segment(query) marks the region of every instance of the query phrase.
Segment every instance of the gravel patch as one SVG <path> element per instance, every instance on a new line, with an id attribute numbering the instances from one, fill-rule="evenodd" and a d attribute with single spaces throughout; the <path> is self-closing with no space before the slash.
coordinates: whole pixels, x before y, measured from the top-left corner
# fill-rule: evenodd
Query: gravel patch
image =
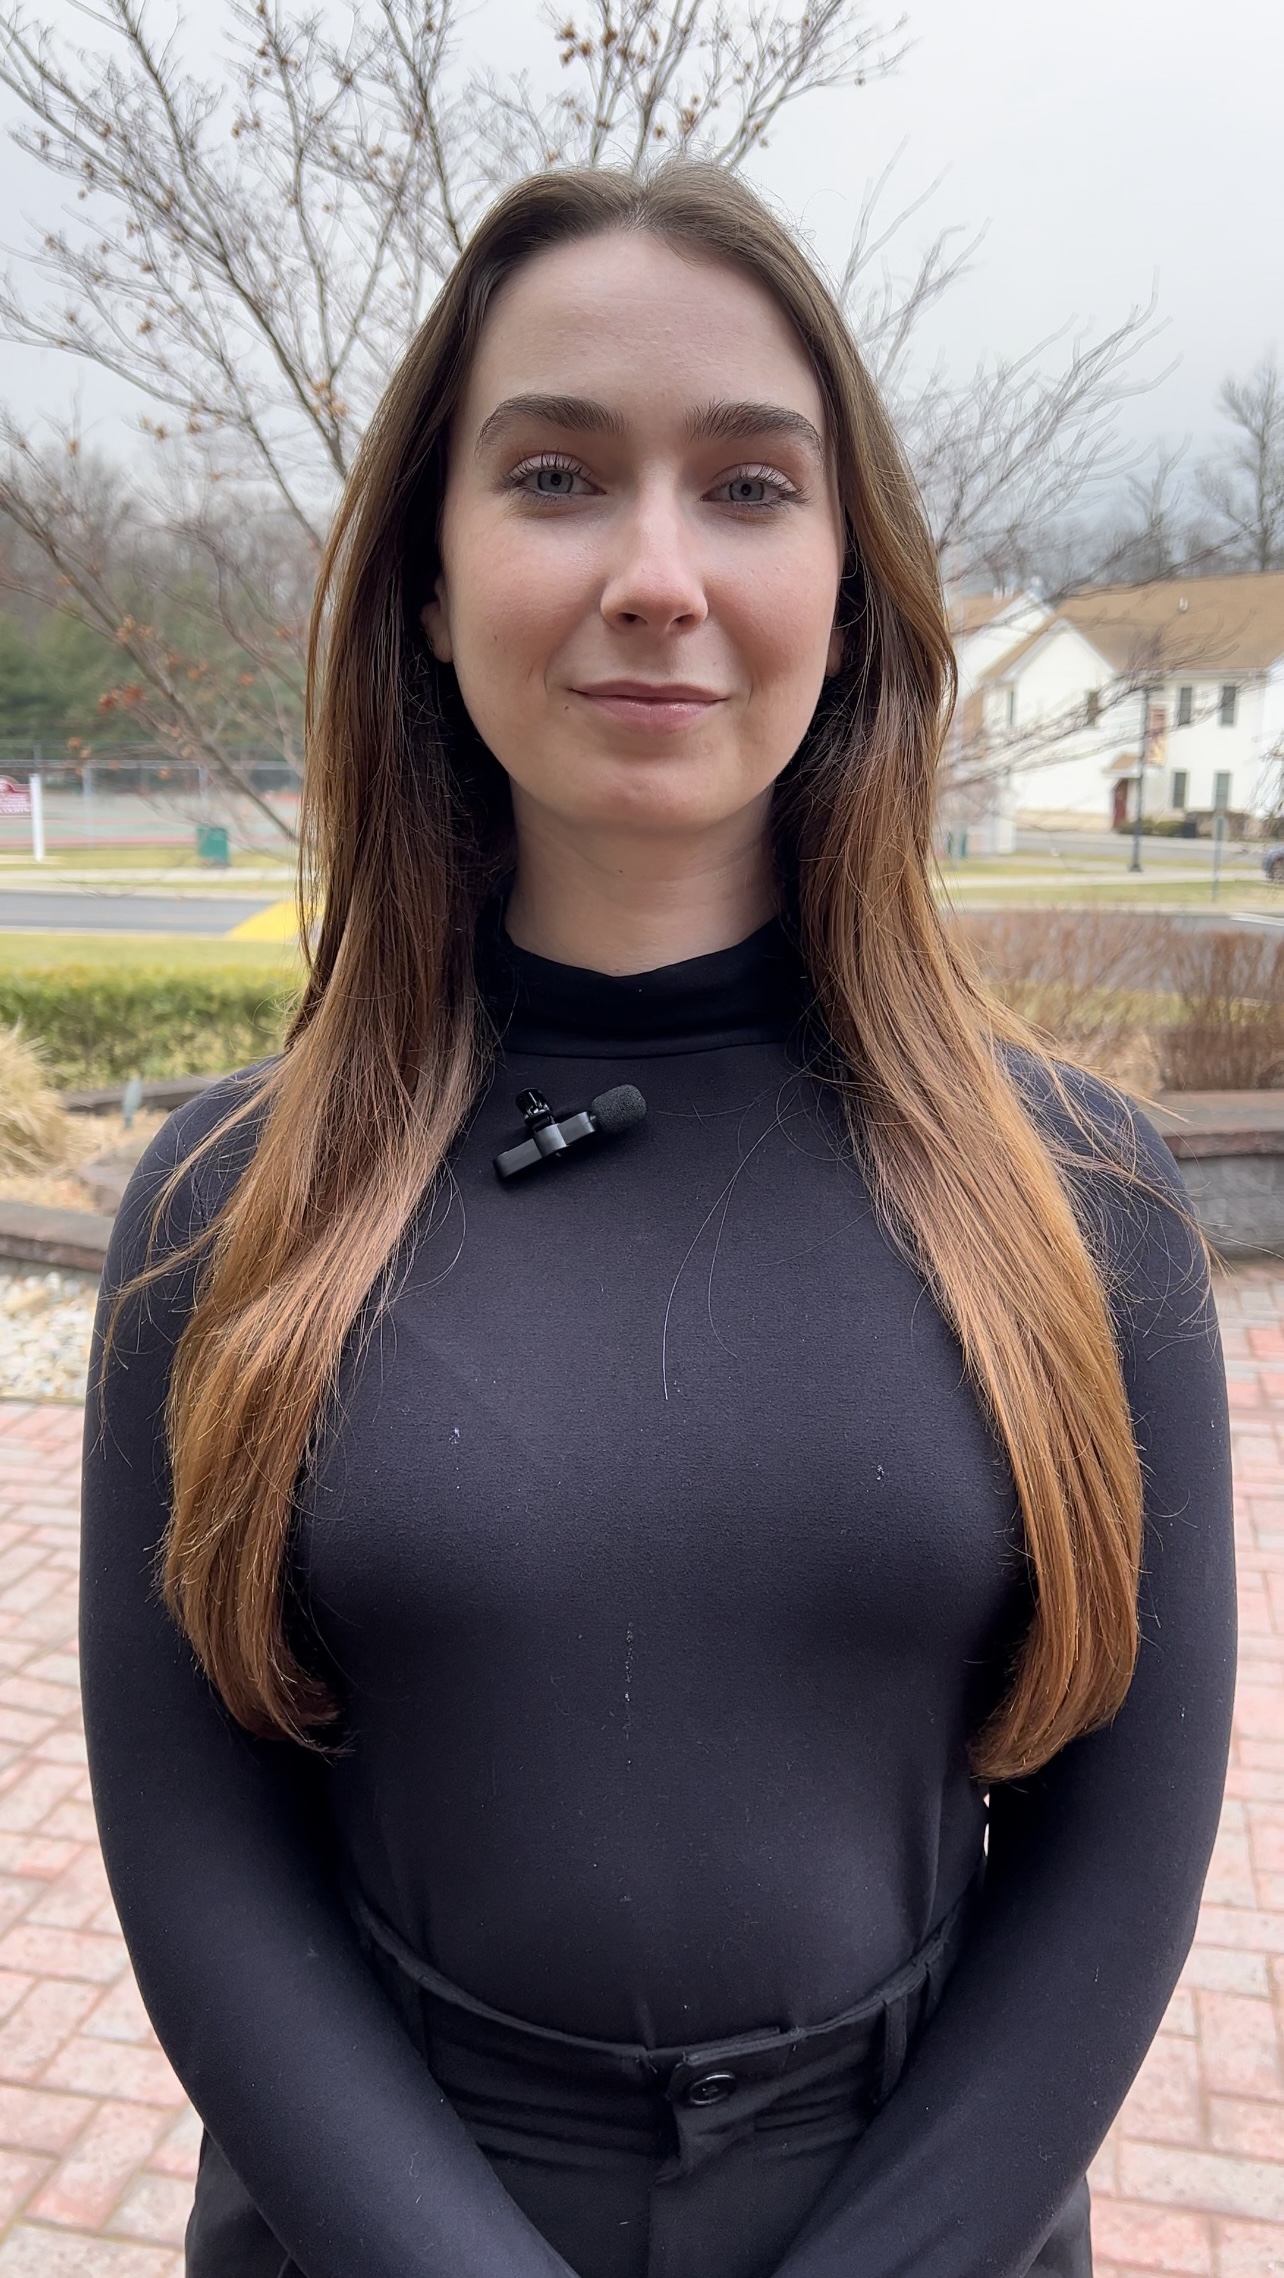
<path id="1" fill-rule="evenodd" d="M 83 1400 L 85 1396 L 90 1342 L 99 1277 L 65 1268 L 42 1270 L 0 1265 L 0 1398 Z"/>

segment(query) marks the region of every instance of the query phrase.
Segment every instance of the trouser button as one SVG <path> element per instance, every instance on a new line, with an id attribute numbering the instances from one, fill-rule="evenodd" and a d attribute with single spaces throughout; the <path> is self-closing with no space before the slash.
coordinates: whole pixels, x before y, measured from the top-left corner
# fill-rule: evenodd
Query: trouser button
<path id="1" fill-rule="evenodd" d="M 715 2071 L 698 2076 L 688 2083 L 684 2092 L 684 2100 L 690 2105 L 707 2106 L 719 2103 L 733 2092 L 737 2084 L 736 2075 L 729 2071 Z"/>

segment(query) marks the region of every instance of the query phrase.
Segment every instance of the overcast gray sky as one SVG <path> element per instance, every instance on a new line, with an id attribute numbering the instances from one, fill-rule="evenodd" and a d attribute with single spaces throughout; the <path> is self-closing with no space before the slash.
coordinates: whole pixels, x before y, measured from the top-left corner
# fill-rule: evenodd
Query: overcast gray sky
<path id="1" fill-rule="evenodd" d="M 941 187 L 907 233 L 923 232 L 929 217 L 989 227 L 972 272 L 941 305 L 931 335 L 953 364 L 1019 350 L 1071 319 L 1105 328 L 1156 287 L 1167 330 L 1152 357 L 1152 370 L 1181 358 L 1171 378 L 1126 413 L 1137 432 L 1207 433 L 1216 388 L 1226 371 L 1249 367 L 1271 342 L 1284 347 L 1284 192 L 1281 188 L 1281 103 L 1284 98 L 1284 14 L 1274 0 L 1072 0 L 915 0 L 909 11 L 913 50 L 890 79 L 849 95 L 818 100 L 809 120 L 785 128 L 762 173 L 816 232 L 818 250 L 839 249 L 859 186 L 906 143 L 896 176 L 910 193 L 946 170 Z"/>
<path id="2" fill-rule="evenodd" d="M 802 223 L 824 258 L 839 262 L 864 186 L 904 143 L 888 204 L 903 203 L 945 174 L 929 205 L 906 226 L 905 251 L 942 224 L 989 225 L 972 271 L 943 302 L 923 343 L 964 368 L 990 353 L 1016 353 L 1069 322 L 1104 329 L 1156 286 L 1167 330 L 1150 356 L 1151 371 L 1177 359 L 1174 373 L 1123 413 L 1134 435 L 1210 438 L 1215 390 L 1225 372 L 1248 369 L 1269 344 L 1284 347 L 1280 111 L 1284 88 L 1284 12 L 1275 0 L 1074 0 L 910 0 L 910 52 L 892 77 L 877 85 L 812 98 L 787 120 L 753 170 Z M 0 393 L 22 413 L 67 403 L 78 384 L 83 414 L 104 443 L 132 400 L 124 388 L 46 352 L 6 347 Z M 45 178 L 5 140 L 0 146 L 1 237 L 10 247 L 25 242 L 24 212 L 39 226 L 54 218 L 71 193 Z M 475 30 L 490 55 L 535 57 L 547 41 L 535 0 L 485 0 Z M 90 30 L 68 0 L 40 0 L 32 12 L 60 28 Z"/>

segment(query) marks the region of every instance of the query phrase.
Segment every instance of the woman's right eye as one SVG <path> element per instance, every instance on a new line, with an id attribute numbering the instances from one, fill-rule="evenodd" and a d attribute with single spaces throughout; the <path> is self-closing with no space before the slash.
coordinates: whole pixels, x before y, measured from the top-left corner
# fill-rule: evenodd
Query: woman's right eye
<path id="1" fill-rule="evenodd" d="M 513 470 L 508 479 L 508 486 L 526 495 L 552 499 L 568 498 L 583 494 L 589 486 L 582 468 L 571 462 L 558 458 L 548 457 L 522 463 Z"/>

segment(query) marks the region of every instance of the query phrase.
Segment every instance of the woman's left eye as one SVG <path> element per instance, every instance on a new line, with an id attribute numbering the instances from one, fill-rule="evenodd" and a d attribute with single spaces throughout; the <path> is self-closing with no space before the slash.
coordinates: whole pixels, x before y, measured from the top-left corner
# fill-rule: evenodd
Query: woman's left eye
<path id="1" fill-rule="evenodd" d="M 745 469 L 738 472 L 714 487 L 713 496 L 724 496 L 729 504 L 753 508 L 783 504 L 798 494 L 784 477 L 770 470 Z"/>

